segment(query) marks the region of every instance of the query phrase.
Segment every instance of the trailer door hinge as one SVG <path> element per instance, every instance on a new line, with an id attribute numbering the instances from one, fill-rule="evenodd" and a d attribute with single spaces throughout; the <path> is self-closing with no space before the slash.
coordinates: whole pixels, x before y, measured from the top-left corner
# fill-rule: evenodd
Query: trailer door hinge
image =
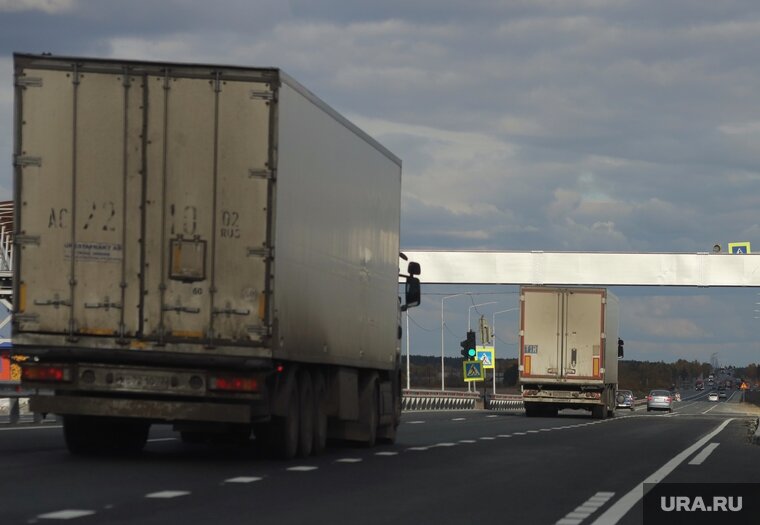
<path id="1" fill-rule="evenodd" d="M 248 170 L 248 178 L 254 178 L 270 180 L 274 180 L 275 177 L 274 170 L 262 169 L 254 169 L 252 168 Z"/>
<path id="2" fill-rule="evenodd" d="M 256 248 L 250 247 L 247 250 L 247 257 L 262 257 L 267 258 L 271 257 L 272 249 L 268 247 L 260 247 Z"/>
<path id="3" fill-rule="evenodd" d="M 249 95 L 250 99 L 255 100 L 264 100 L 269 101 L 274 100 L 274 94 L 272 91 L 268 91 L 250 90 Z"/>
<path id="4" fill-rule="evenodd" d="M 42 165 L 42 157 L 36 156 L 16 155 L 14 159 L 14 167 L 21 167 L 34 166 L 41 167 Z"/>
<path id="5" fill-rule="evenodd" d="M 13 240 L 14 244 L 19 245 L 40 245 L 40 236 L 30 235 L 16 235 Z"/>
<path id="6" fill-rule="evenodd" d="M 42 78 L 38 77 L 30 77 L 20 76 L 16 78 L 15 85 L 18 87 L 43 87 L 43 82 Z"/>

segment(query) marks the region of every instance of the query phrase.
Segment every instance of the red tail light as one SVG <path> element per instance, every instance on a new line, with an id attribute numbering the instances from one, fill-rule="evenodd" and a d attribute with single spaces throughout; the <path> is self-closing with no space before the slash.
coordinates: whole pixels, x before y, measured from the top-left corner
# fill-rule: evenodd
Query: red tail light
<path id="1" fill-rule="evenodd" d="M 671 397 L 667 397 L 666 399 L 669 403 L 670 401 L 671 403 L 672 399 Z"/>
<path id="2" fill-rule="evenodd" d="M 653 399 L 653 398 L 650 394 L 647 398 L 648 401 L 652 401 Z"/>
<path id="3" fill-rule="evenodd" d="M 211 377 L 209 383 L 209 389 L 212 390 L 230 391 L 245 392 L 259 392 L 259 383 L 257 379 L 248 377 Z"/>
<path id="4" fill-rule="evenodd" d="M 56 382 L 64 382 L 69 381 L 70 377 L 69 370 L 61 365 L 37 365 L 33 366 L 22 366 L 22 380 L 31 381 Z"/>

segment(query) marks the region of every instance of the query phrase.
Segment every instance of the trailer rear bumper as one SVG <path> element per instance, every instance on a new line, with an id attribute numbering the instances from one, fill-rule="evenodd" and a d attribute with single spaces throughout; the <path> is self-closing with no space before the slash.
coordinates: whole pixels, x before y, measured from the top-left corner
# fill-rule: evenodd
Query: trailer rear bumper
<path id="1" fill-rule="evenodd" d="M 53 396 L 34 396 L 30 398 L 30 411 L 63 415 L 78 415 L 145 419 L 158 422 L 211 422 L 248 424 L 269 414 L 263 403 L 207 403 L 194 401 L 156 400 L 55 395 Z"/>

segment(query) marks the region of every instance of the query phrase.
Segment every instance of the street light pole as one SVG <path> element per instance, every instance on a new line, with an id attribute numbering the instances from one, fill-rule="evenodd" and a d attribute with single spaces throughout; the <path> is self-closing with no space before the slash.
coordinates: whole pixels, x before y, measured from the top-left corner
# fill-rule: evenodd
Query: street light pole
<path id="1" fill-rule="evenodd" d="M 409 314 L 407 309 L 406 314 L 406 349 L 407 353 L 406 357 L 407 377 L 407 390 L 410 390 L 410 344 L 409 321 Z"/>
<path id="2" fill-rule="evenodd" d="M 468 295 L 465 293 L 460 293 L 443 297 L 441 301 L 441 391 L 445 391 L 445 368 L 444 355 L 445 351 L 444 338 L 444 301 L 447 299 L 464 295 Z"/>
<path id="3" fill-rule="evenodd" d="M 519 307 L 513 307 L 505 310 L 494 312 L 492 316 L 492 323 L 491 328 L 493 335 L 493 340 L 494 362 L 493 385 L 493 394 L 496 395 L 496 347 L 495 324 L 495 318 L 497 314 L 499 314 L 514 311 L 519 309 Z"/>

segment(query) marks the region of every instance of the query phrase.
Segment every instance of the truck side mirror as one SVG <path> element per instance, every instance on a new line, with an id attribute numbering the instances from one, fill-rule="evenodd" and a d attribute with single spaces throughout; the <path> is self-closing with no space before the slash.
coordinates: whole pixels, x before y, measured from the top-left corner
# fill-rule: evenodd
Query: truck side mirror
<path id="1" fill-rule="evenodd" d="M 619 338 L 618 341 L 618 358 L 621 359 L 624 357 L 624 342 L 623 340 Z"/>
<path id="2" fill-rule="evenodd" d="M 407 273 L 411 276 L 420 275 L 421 273 L 421 268 L 419 263 L 415 262 L 410 262 L 408 265 L 408 269 Z"/>
<path id="3" fill-rule="evenodd" d="M 410 275 L 406 280 L 405 289 L 405 303 L 402 307 L 402 311 L 405 311 L 410 308 L 419 306 L 421 299 L 421 287 L 419 279 Z"/>

